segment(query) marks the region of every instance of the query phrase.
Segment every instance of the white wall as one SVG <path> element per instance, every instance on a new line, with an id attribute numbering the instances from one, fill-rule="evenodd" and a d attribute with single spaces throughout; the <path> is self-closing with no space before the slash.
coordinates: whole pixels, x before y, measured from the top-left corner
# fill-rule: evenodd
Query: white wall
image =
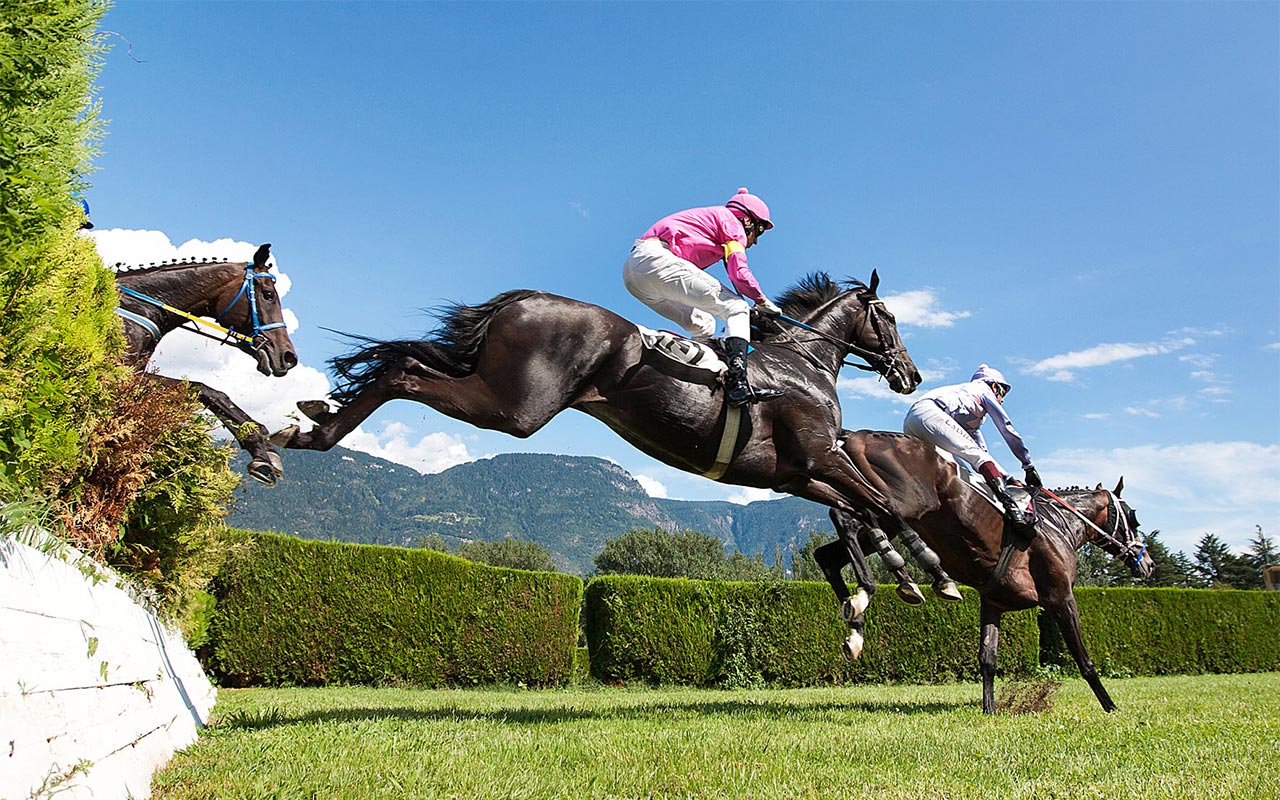
<path id="1" fill-rule="evenodd" d="M 116 575 L 41 531 L 27 529 L 12 537 L 0 535 L 0 798 L 149 798 L 152 773 L 195 739 L 215 703 L 216 692 L 180 635 L 166 628 Z"/>

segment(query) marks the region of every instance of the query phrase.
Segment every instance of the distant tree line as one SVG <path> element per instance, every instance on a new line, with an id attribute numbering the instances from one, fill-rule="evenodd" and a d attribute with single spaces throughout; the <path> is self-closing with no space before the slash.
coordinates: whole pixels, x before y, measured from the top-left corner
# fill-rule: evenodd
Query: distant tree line
<path id="1" fill-rule="evenodd" d="M 811 532 L 805 542 L 785 557 L 780 549 L 770 564 L 760 555 L 749 556 L 735 549 L 728 553 L 719 538 L 693 530 L 669 531 L 657 527 L 650 529 L 633 529 L 618 537 L 605 540 L 603 551 L 594 558 L 595 572 L 600 575 L 626 574 L 726 581 L 796 580 L 819 581 L 825 580 L 813 557 L 814 550 L 835 538 L 831 532 Z M 1076 578 L 1079 586 L 1129 586 L 1234 589 L 1264 589 L 1263 565 L 1280 563 L 1280 547 L 1259 527 L 1244 554 L 1236 554 L 1214 534 L 1206 532 L 1192 557 L 1167 549 L 1156 530 L 1145 538 L 1155 567 L 1148 579 L 1133 577 L 1121 560 L 1088 543 L 1080 551 Z M 454 554 L 475 562 L 504 567 L 540 571 L 558 571 L 551 553 L 537 542 L 512 539 L 467 542 L 451 547 L 437 534 L 419 541 L 421 547 Z M 876 582 L 887 584 L 896 582 L 878 558 L 868 558 Z M 928 582 L 928 577 L 908 559 L 908 570 L 917 581 Z"/>

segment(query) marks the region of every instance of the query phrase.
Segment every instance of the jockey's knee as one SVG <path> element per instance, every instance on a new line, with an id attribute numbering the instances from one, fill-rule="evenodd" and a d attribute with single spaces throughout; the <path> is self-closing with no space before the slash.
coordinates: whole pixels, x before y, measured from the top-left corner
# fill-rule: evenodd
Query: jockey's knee
<path id="1" fill-rule="evenodd" d="M 684 326 L 688 332 L 695 337 L 708 338 L 715 335 L 717 319 L 709 313 L 700 309 L 690 308 L 688 323 Z"/>

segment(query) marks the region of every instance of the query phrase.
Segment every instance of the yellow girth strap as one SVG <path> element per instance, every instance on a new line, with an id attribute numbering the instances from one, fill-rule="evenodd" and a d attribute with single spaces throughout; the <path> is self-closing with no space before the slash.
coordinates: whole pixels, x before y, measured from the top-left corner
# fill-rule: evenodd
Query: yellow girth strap
<path id="1" fill-rule="evenodd" d="M 745 253 L 745 248 L 741 243 L 735 240 L 731 240 L 723 244 L 724 257 L 726 261 L 734 253 Z"/>

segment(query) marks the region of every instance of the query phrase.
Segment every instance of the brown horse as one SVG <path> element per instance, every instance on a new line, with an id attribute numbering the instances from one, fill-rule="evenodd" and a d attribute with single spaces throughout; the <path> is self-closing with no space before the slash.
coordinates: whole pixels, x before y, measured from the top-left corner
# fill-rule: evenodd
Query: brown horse
<path id="1" fill-rule="evenodd" d="M 479 306 L 452 306 L 430 340 L 385 342 L 368 339 L 359 351 L 330 361 L 341 382 L 333 397 L 344 405 L 333 413 L 320 400 L 298 404 L 317 424 L 309 433 L 291 425 L 272 437 L 272 442 L 292 448 L 328 450 L 385 403 L 398 398 L 420 402 L 476 426 L 527 438 L 567 407 L 594 416 L 640 450 L 669 465 L 738 485 L 769 488 L 846 510 L 884 506 L 885 499 L 870 489 L 838 446 L 842 414 L 836 393 L 837 373 L 851 351 L 861 355 L 901 394 L 913 391 L 921 379 L 898 335 L 895 321 L 876 294 L 879 278 L 842 285 L 818 272 L 777 299 L 787 314 L 804 318 L 808 329 L 789 328 L 757 343 L 749 357 L 753 382 L 785 390 L 783 397 L 747 406 L 732 417 L 716 375 L 676 364 L 646 348 L 636 325 L 601 307 L 550 294 L 526 290 L 507 292 Z"/>
<path id="2" fill-rule="evenodd" d="M 274 286 L 275 276 L 268 272 L 269 243 L 258 247 L 252 262 L 183 261 L 130 269 L 118 263 L 115 268 L 120 300 L 117 313 L 125 320 L 126 358 L 138 371 L 143 371 L 164 335 L 186 324 L 190 330 L 214 337 L 253 357 L 263 375 L 283 376 L 299 362 L 286 329 L 279 297 Z M 202 404 L 216 415 L 251 457 L 247 472 L 265 485 L 274 485 L 282 475 L 282 460 L 266 438 L 265 430 L 221 392 L 200 383 L 192 382 Z M 154 375 L 155 380 L 178 384 L 176 379 Z M 214 318 L 212 324 L 200 317 Z"/>
<path id="3" fill-rule="evenodd" d="M 903 434 L 869 431 L 844 431 L 842 449 L 877 490 L 889 497 L 894 519 L 863 514 L 856 516 L 834 510 L 830 513 L 842 545 L 860 552 L 869 542 L 868 532 L 872 526 L 910 526 L 935 550 L 948 574 L 979 591 L 981 631 L 979 662 L 983 685 L 983 712 L 994 713 L 994 679 L 1000 620 L 1004 612 L 1041 606 L 1054 618 L 1081 673 L 1107 712 L 1115 709 L 1084 646 L 1073 589 L 1077 563 L 1076 551 L 1088 540 L 1126 561 L 1135 574 L 1150 576 L 1153 563 L 1138 532 L 1137 516 L 1121 498 L 1123 479 L 1114 490 L 1070 490 L 1060 500 L 1046 492 L 1036 498 L 1038 534 L 1029 541 L 1006 531 L 1001 508 L 962 478 L 956 461 L 941 457 L 933 445 Z M 836 565 L 829 559 L 822 569 L 839 597 L 850 594 Z M 858 573 L 858 584 L 870 595 L 876 589 L 868 573 Z"/>

